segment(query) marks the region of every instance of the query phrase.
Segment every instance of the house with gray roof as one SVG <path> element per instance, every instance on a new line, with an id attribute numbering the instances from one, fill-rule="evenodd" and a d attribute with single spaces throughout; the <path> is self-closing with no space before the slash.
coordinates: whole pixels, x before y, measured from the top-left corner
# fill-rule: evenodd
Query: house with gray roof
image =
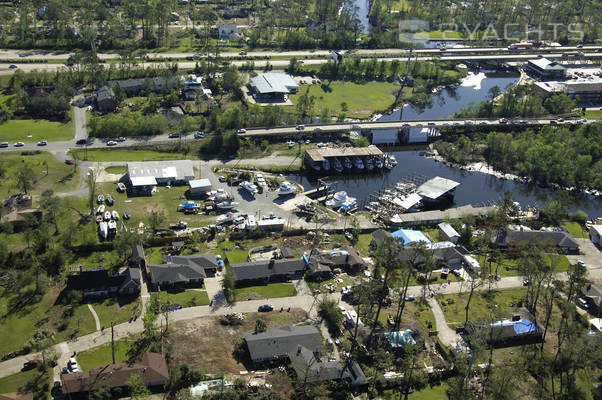
<path id="1" fill-rule="evenodd" d="M 261 260 L 250 262 L 231 264 L 237 286 L 242 286 L 259 283 L 267 283 L 271 281 L 283 281 L 295 278 L 301 278 L 306 268 L 306 264 L 302 258 L 296 259 Z"/>
<path id="2" fill-rule="evenodd" d="M 132 247 L 132 255 L 130 259 L 130 264 L 135 267 L 144 268 L 146 265 L 145 253 L 144 250 L 143 245 L 139 244 L 133 244 Z"/>
<path id="3" fill-rule="evenodd" d="M 566 68 L 557 62 L 549 60 L 545 58 L 536 59 L 528 60 L 526 67 L 527 71 L 528 71 L 543 79 L 558 78 L 564 78 L 566 74 Z"/>
<path id="4" fill-rule="evenodd" d="M 579 243 L 568 233 L 563 231 L 559 231 L 513 230 L 502 230 L 492 238 L 495 244 L 500 247 L 515 247 L 527 244 L 533 244 L 541 246 L 555 246 L 566 253 L 579 253 Z"/>
<path id="5" fill-rule="evenodd" d="M 206 253 L 208 254 L 199 254 L 183 256 L 163 256 L 163 263 L 168 264 L 186 265 L 198 267 L 203 269 L 206 276 L 214 276 L 219 266 L 218 256 L 212 254 Z"/>
<path id="6" fill-rule="evenodd" d="M 150 285 L 154 288 L 179 287 L 201 287 L 207 275 L 206 274 L 204 268 L 194 264 L 159 264 L 157 265 L 149 265 L 148 267 L 150 279 Z"/>
<path id="7" fill-rule="evenodd" d="M 601 314 L 602 312 L 602 289 L 590 283 L 585 284 L 581 290 L 582 296 L 587 302 L 589 306 L 589 310 L 592 315 Z"/>
<path id="8" fill-rule="evenodd" d="M 114 111 L 117 106 L 117 103 L 113 89 L 109 86 L 105 85 L 96 91 L 96 102 L 98 111 L 103 112 L 109 112 Z"/>
<path id="9" fill-rule="evenodd" d="M 250 78 L 249 87 L 251 90 L 255 99 L 260 101 L 263 100 L 271 100 L 284 101 L 284 97 L 286 94 L 295 93 L 298 91 L 298 85 L 294 79 L 290 75 L 281 73 L 267 73 Z"/>

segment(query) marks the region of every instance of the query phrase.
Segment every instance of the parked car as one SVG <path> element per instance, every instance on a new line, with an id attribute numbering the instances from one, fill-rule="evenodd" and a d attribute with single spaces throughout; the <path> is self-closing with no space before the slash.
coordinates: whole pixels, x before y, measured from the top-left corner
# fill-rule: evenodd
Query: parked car
<path id="1" fill-rule="evenodd" d="M 10 64 L 12 65 L 9 65 L 9 69 L 14 69 L 18 68 L 18 66 L 14 64 Z"/>
<path id="2" fill-rule="evenodd" d="M 273 311 L 274 307 L 272 305 L 268 304 L 265 304 L 258 307 L 258 309 L 259 312 L 268 312 Z"/>
<path id="3" fill-rule="evenodd" d="M 14 145 L 14 147 L 23 147 L 25 144 L 22 142 L 16 142 Z"/>
<path id="4" fill-rule="evenodd" d="M 23 366 L 22 371 L 27 371 L 36 368 L 42 362 L 39 360 L 30 360 L 26 362 L 25 362 Z"/>
<path id="5" fill-rule="evenodd" d="M 76 145 L 83 145 L 87 144 L 87 140 L 85 139 L 80 139 L 76 141 Z"/>
<path id="6" fill-rule="evenodd" d="M 8 142 L 3 142 L 1 143 L 0 144 L 0 148 L 5 148 L 9 147 L 9 146 Z"/>
<path id="7" fill-rule="evenodd" d="M 65 162 L 67 165 L 73 165 L 74 163 L 72 159 L 66 159 Z"/>
<path id="8" fill-rule="evenodd" d="M 73 372 L 80 372 L 80 369 L 75 357 L 71 357 L 68 361 L 67 365 L 70 371 Z"/>
<path id="9" fill-rule="evenodd" d="M 107 146 L 113 146 L 117 145 L 117 142 L 115 141 L 111 141 L 113 140 L 107 142 Z"/>
<path id="10" fill-rule="evenodd" d="M 201 139 L 205 137 L 205 133 L 203 132 L 198 132 L 194 134 L 194 138 L 197 139 Z"/>
<path id="11" fill-rule="evenodd" d="M 405 298 L 406 303 L 407 302 L 410 302 L 415 301 L 415 297 L 413 296 L 409 296 Z"/>
<path id="12" fill-rule="evenodd" d="M 39 146 L 45 146 L 47 145 L 47 141 L 45 140 L 41 140 L 43 141 L 40 141 L 36 144 Z"/>
<path id="13" fill-rule="evenodd" d="M 247 54 L 247 52 L 245 51 L 240 51 L 239 54 L 241 56 L 246 56 Z"/>
<path id="14" fill-rule="evenodd" d="M 240 130 L 239 128 L 237 132 L 238 134 L 242 134 L 246 133 L 246 129 L 242 128 Z"/>
<path id="15" fill-rule="evenodd" d="M 180 138 L 180 134 L 178 133 L 171 133 L 173 134 L 169 134 L 168 137 L 169 138 Z"/>
<path id="16" fill-rule="evenodd" d="M 305 128 L 305 126 L 303 125 L 297 125 L 296 128 L 296 130 L 304 130 Z"/>
<path id="17" fill-rule="evenodd" d="M 118 142 L 122 142 L 126 141 L 126 138 L 125 137 L 119 137 L 114 140 Z"/>

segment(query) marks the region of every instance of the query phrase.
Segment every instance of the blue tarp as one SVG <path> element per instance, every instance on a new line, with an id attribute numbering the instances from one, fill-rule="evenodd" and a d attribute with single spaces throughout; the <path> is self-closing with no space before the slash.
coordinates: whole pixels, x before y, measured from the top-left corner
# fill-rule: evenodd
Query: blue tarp
<path id="1" fill-rule="evenodd" d="M 516 334 L 525 334 L 535 332 L 537 332 L 537 326 L 529 320 L 525 319 L 521 319 L 517 321 L 500 321 L 491 325 L 495 327 L 500 326 L 512 326 Z"/>
<path id="2" fill-rule="evenodd" d="M 302 255 L 302 259 L 303 261 L 306 266 L 309 265 L 310 262 L 308 258 L 304 252 Z"/>

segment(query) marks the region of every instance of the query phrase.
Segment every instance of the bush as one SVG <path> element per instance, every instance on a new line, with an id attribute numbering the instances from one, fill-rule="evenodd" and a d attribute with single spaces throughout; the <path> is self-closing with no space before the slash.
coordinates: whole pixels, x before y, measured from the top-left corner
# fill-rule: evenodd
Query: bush
<path id="1" fill-rule="evenodd" d="M 579 211 L 569 214 L 570 219 L 583 225 L 585 224 L 588 218 L 588 216 L 584 211 L 580 210 Z"/>
<path id="2" fill-rule="evenodd" d="M 330 334 L 335 337 L 341 336 L 341 327 L 343 320 L 343 315 L 336 301 L 325 297 L 321 301 L 319 304 L 319 312 L 322 317 L 326 320 Z"/>

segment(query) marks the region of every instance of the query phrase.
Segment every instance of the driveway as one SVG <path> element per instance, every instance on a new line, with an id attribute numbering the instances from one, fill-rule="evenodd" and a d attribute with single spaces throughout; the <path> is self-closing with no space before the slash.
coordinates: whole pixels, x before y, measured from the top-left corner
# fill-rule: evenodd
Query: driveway
<path id="1" fill-rule="evenodd" d="M 462 337 L 449 327 L 446 322 L 444 314 L 441 308 L 437 302 L 434 298 L 430 297 L 428 300 L 428 304 L 429 304 L 432 310 L 435 320 L 438 333 L 438 337 L 444 345 L 450 349 L 454 349 L 460 347 L 465 347 L 466 345 Z"/>
<path id="2" fill-rule="evenodd" d="M 602 270 L 602 259 L 601 261 L 602 252 L 592 243 L 590 239 L 580 238 L 574 238 L 579 243 L 580 249 L 581 254 L 577 255 L 567 255 L 567 257 L 571 263 L 576 264 L 579 259 L 585 262 L 590 272 L 593 270 Z"/>

